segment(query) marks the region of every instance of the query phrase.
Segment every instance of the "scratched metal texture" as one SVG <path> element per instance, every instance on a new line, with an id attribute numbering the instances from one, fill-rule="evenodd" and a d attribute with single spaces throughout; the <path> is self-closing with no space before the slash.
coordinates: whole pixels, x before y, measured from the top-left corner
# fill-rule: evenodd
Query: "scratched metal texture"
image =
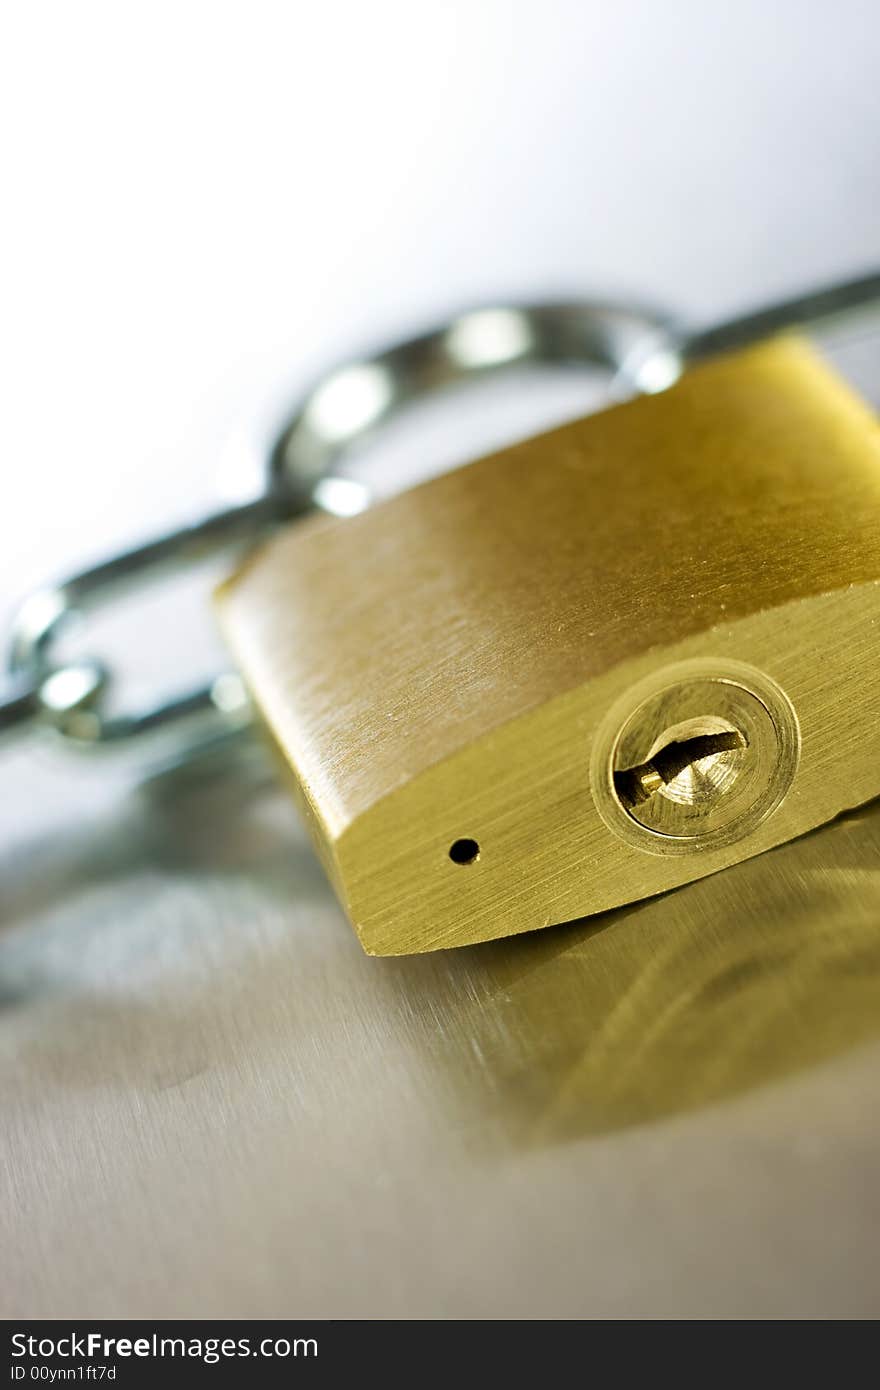
<path id="1" fill-rule="evenodd" d="M 338 1317 L 871 1316 L 879 1313 L 877 1229 L 880 1148 L 880 805 L 683 890 L 597 920 L 523 938 L 418 958 L 379 960 L 362 955 L 258 743 L 246 741 L 133 784 L 115 762 L 86 776 L 77 826 L 47 811 L 71 770 L 26 749 L 4 766 L 0 952 L 0 1312 L 6 1316 L 334 1316 Z"/>

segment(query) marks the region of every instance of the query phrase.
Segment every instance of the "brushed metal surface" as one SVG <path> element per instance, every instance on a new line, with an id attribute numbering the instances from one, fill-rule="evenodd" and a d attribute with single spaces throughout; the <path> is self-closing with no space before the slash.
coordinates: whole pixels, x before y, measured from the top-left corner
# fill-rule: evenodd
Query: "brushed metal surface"
<path id="1" fill-rule="evenodd" d="M 5 764 L 0 895 L 0 1312 L 6 1316 L 388 1316 L 877 1315 L 880 1006 L 880 806 L 874 804 L 815 833 L 693 885 L 594 921 L 439 955 L 382 960 L 365 957 L 334 900 L 292 808 L 257 749 L 243 745 L 235 759 L 221 753 L 130 790 L 114 764 L 91 772 L 86 790 L 51 762 L 22 756 Z M 78 828 L 70 827 L 72 796 L 81 796 Z"/>

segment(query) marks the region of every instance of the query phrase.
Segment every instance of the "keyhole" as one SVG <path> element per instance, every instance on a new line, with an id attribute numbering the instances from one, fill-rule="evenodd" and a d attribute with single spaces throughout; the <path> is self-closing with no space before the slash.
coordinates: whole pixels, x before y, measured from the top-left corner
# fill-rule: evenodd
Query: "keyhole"
<path id="1" fill-rule="evenodd" d="M 591 786 L 596 806 L 606 826 L 637 849 L 656 854 L 685 854 L 733 843 L 747 836 L 778 807 L 793 782 L 801 742 L 796 717 L 784 693 L 763 673 L 739 663 L 717 663 L 713 660 L 696 660 L 659 672 L 635 685 L 629 695 L 612 705 L 593 742 L 590 770 Z"/>
<path id="2" fill-rule="evenodd" d="M 672 738 L 653 753 L 649 759 L 635 766 L 613 772 L 615 791 L 623 806 L 629 810 L 646 802 L 659 793 L 680 804 L 695 806 L 719 795 L 736 775 L 736 765 L 740 760 L 726 755 L 739 753 L 747 747 L 746 737 L 739 730 L 726 730 L 721 732 L 700 734 L 687 738 Z"/>

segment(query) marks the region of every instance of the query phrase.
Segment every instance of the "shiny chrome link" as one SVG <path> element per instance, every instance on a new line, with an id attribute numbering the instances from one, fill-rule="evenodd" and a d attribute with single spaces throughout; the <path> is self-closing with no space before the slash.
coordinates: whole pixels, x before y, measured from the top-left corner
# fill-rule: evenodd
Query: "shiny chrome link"
<path id="1" fill-rule="evenodd" d="M 18 732 L 40 716 L 39 683 L 26 673 L 20 672 L 13 672 L 5 677 L 0 689 L 0 735 Z"/>
<path id="2" fill-rule="evenodd" d="M 680 346 L 685 362 L 741 348 L 782 331 L 800 328 L 813 331 L 833 328 L 841 322 L 850 325 L 857 316 L 880 309 L 880 273 L 873 273 L 846 282 L 842 282 L 805 295 L 795 297 L 703 330 L 694 331 L 682 339 Z"/>
<path id="3" fill-rule="evenodd" d="M 109 681 L 102 667 L 96 662 L 58 663 L 53 656 L 53 645 L 73 618 L 95 609 L 125 590 L 144 583 L 162 573 L 186 567 L 268 531 L 301 510 L 274 492 L 247 504 L 218 513 L 114 557 L 59 584 L 35 591 L 23 602 L 13 626 L 10 654 L 10 679 L 23 695 L 17 703 L 9 702 L 8 728 L 22 729 L 35 720 L 52 725 L 69 738 L 88 743 L 119 741 L 199 714 L 228 715 L 235 713 L 227 685 L 213 681 L 210 685 L 171 696 L 151 708 L 110 718 L 102 708 L 102 697 Z"/>
<path id="4" fill-rule="evenodd" d="M 342 516 L 361 510 L 371 501 L 367 486 L 334 471 L 348 450 L 390 422 L 406 406 L 452 384 L 525 364 L 591 364 L 609 371 L 611 398 L 663 390 L 674 384 L 689 362 L 741 347 L 788 328 L 817 328 L 880 306 L 880 274 L 872 274 L 777 304 L 707 329 L 686 329 L 668 316 L 649 310 L 587 302 L 488 306 L 461 314 L 436 330 L 330 370 L 307 392 L 273 448 L 266 494 L 252 503 L 216 514 L 118 556 L 63 583 L 37 591 L 23 604 L 14 626 L 8 681 L 0 690 L 0 732 L 19 731 L 37 722 L 52 724 L 69 738 L 92 743 L 121 740 L 204 713 L 241 716 L 245 700 L 235 677 L 223 676 L 197 691 L 173 695 L 149 709 L 111 718 L 103 706 L 107 675 L 96 662 L 59 663 L 53 659 L 54 642 L 71 617 L 101 605 L 125 587 L 142 584 L 162 570 L 188 565 L 234 544 L 254 542 L 276 526 L 314 508 Z"/>
<path id="5" fill-rule="evenodd" d="M 0 691 L 0 734 L 21 732 L 37 722 L 51 723 L 68 733 L 78 726 L 84 730 L 94 718 L 91 708 L 107 684 L 107 673 L 97 662 L 67 663 L 49 674 L 37 675 L 23 671 L 10 673 Z"/>
<path id="6" fill-rule="evenodd" d="M 130 586 L 143 584 L 160 571 L 193 563 L 236 542 L 252 543 L 279 524 L 316 507 L 343 516 L 362 509 L 371 500 L 365 486 L 331 472 L 348 449 L 412 401 L 445 385 L 527 363 L 578 363 L 602 366 L 617 380 L 625 379 L 625 363 L 636 347 L 647 349 L 668 336 L 670 320 L 654 312 L 584 302 L 522 307 L 488 307 L 464 314 L 437 330 L 372 357 L 329 371 L 306 395 L 273 452 L 266 495 L 254 502 L 213 516 L 117 556 L 96 567 L 31 595 L 21 607 L 13 629 L 10 669 L 29 694 L 10 716 L 10 725 L 19 728 L 35 719 L 52 724 L 68 738 L 87 743 L 116 742 L 207 714 L 240 720 L 247 704 L 236 677 L 222 676 L 200 690 L 172 695 L 151 708 L 113 717 L 103 708 L 103 683 L 83 699 L 73 675 L 83 669 L 55 662 L 54 643 L 73 616 L 88 612 Z M 41 695 L 50 679 L 56 695 L 50 702 Z"/>
<path id="7" fill-rule="evenodd" d="M 650 308 L 574 301 L 528 305 L 490 305 L 463 313 L 437 328 L 381 352 L 345 363 L 324 374 L 306 394 L 278 440 L 270 460 L 272 480 L 286 492 L 336 514 L 360 510 L 370 502 L 366 489 L 352 480 L 334 477 L 332 472 L 350 447 L 369 438 L 413 403 L 462 382 L 530 364 L 592 366 L 607 370 L 614 384 L 614 396 L 636 394 L 642 387 L 629 373 L 628 364 L 664 352 L 673 358 L 678 373 L 682 368 L 673 341 L 679 336 L 673 318 Z"/>
<path id="8" fill-rule="evenodd" d="M 782 332 L 797 329 L 816 332 L 833 331 L 843 325 L 849 330 L 862 315 L 875 317 L 880 311 L 880 273 L 873 273 L 799 296 L 793 297 L 706 328 L 680 326 L 635 346 L 623 365 L 622 382 L 624 391 L 652 394 L 670 387 L 690 364 L 721 353 L 741 349 Z"/>

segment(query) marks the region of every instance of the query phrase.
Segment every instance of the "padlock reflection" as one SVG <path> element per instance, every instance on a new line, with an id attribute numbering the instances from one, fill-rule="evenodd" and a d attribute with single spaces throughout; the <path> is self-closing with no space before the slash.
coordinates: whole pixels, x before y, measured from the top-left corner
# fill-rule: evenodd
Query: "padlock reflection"
<path id="1" fill-rule="evenodd" d="M 480 1116 L 480 1134 L 503 1135 L 517 1144 L 541 1145 L 643 1124 L 727 1100 L 821 1065 L 880 1035 L 880 801 L 784 846 L 661 898 L 551 932 L 477 948 L 470 963 L 471 986 L 464 1014 L 443 1030 L 425 1028 L 425 1042 L 434 1066 L 446 1073 L 462 1104 Z"/>

